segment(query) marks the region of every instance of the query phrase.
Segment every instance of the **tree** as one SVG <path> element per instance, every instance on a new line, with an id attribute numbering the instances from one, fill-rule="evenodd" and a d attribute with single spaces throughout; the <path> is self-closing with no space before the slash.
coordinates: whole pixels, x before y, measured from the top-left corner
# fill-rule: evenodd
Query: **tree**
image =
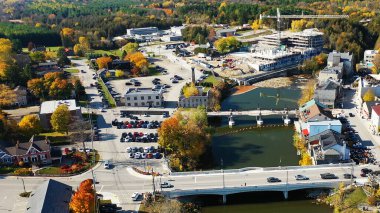
<path id="1" fill-rule="evenodd" d="M 125 45 L 122 47 L 122 51 L 125 51 L 127 53 L 133 53 L 137 51 L 139 47 L 139 44 L 137 43 L 131 43 L 133 42 L 129 43 Z"/>
<path id="2" fill-rule="evenodd" d="M 80 44 L 75 44 L 73 50 L 75 54 L 75 55 L 80 56 L 84 56 L 85 52 Z"/>
<path id="3" fill-rule="evenodd" d="M 39 117 L 37 115 L 33 114 L 29 115 L 25 115 L 22 119 L 18 124 L 20 131 L 28 138 L 34 135 L 38 135 L 42 130 L 42 128 Z"/>
<path id="4" fill-rule="evenodd" d="M 71 133 L 70 136 L 70 140 L 75 143 L 76 142 L 82 143 L 83 148 L 84 150 L 86 149 L 85 142 L 90 136 L 91 125 L 89 121 L 86 121 L 80 118 L 76 117 L 75 117 L 71 120 L 73 120 L 70 125 L 69 129 Z M 86 159 L 88 158 L 88 154 L 89 153 L 85 152 Z"/>
<path id="5" fill-rule="evenodd" d="M 6 106 L 8 106 L 16 102 L 16 96 L 15 92 L 6 85 L 4 84 L 0 84 L 0 108 Z"/>
<path id="6" fill-rule="evenodd" d="M 375 55 L 373 60 L 373 64 L 377 71 L 379 72 L 380 70 L 380 53 L 379 53 Z"/>
<path id="7" fill-rule="evenodd" d="M 76 78 L 74 81 L 73 85 L 76 97 L 76 98 L 78 101 L 82 99 L 82 98 L 86 98 L 86 96 L 85 87 L 83 86 L 81 81 L 79 80 L 81 79 Z"/>
<path id="8" fill-rule="evenodd" d="M 28 42 L 28 46 L 27 47 L 29 52 L 33 50 L 32 49 L 36 48 L 35 47 L 34 43 L 32 42 Z"/>
<path id="9" fill-rule="evenodd" d="M 374 101 L 375 99 L 375 95 L 373 90 L 372 89 L 368 89 L 364 94 L 363 97 L 363 101 L 366 102 Z"/>
<path id="10" fill-rule="evenodd" d="M 125 60 L 128 60 L 132 62 L 135 66 L 141 70 L 144 68 L 147 68 L 149 64 L 147 59 L 145 57 L 141 52 L 137 52 L 133 53 L 129 53 L 125 58 Z"/>
<path id="11" fill-rule="evenodd" d="M 36 51 L 29 54 L 29 55 L 32 61 L 35 63 L 45 62 L 46 58 L 45 59 L 45 54 L 43 52 L 39 51 Z"/>
<path id="12" fill-rule="evenodd" d="M 61 34 L 62 45 L 65 47 L 67 47 L 72 46 L 74 37 L 74 33 L 75 31 L 71 28 L 64 28 L 62 29 L 60 34 Z"/>
<path id="13" fill-rule="evenodd" d="M 70 97 L 72 89 L 73 89 L 73 85 L 70 83 L 65 79 L 58 78 L 53 81 L 48 89 L 49 93 L 48 91 L 49 96 L 55 99 L 66 99 Z"/>
<path id="14" fill-rule="evenodd" d="M 262 20 L 254 20 L 251 26 L 251 27 L 253 30 L 257 30 L 261 28 Z"/>
<path id="15" fill-rule="evenodd" d="M 68 133 L 69 125 L 71 121 L 71 115 L 67 105 L 63 104 L 59 106 L 58 106 L 51 116 L 51 124 L 54 130 L 58 132 L 66 132 L 67 135 Z"/>
<path id="16" fill-rule="evenodd" d="M 305 105 L 304 104 L 312 99 L 314 95 L 315 89 L 315 80 L 310 80 L 305 86 L 302 90 L 302 93 L 300 99 L 298 101 L 299 106 Z"/>
<path id="17" fill-rule="evenodd" d="M 108 63 L 112 62 L 112 58 L 110 57 L 104 56 L 96 59 L 96 64 L 97 62 L 98 66 L 99 69 L 108 68 Z"/>
<path id="18" fill-rule="evenodd" d="M 228 53 L 234 51 L 240 47 L 241 47 L 241 42 L 240 42 L 234 37 L 228 37 L 224 38 L 221 38 L 214 42 L 216 43 L 214 44 L 217 50 L 221 53 Z"/>
<path id="19" fill-rule="evenodd" d="M 126 76 L 125 75 L 124 71 L 120 70 L 116 70 L 115 75 L 118 79 L 119 78 Z"/>
<path id="20" fill-rule="evenodd" d="M 312 160 L 310 156 L 307 152 L 303 152 L 301 155 L 301 161 L 300 159 L 299 163 L 301 166 L 305 166 L 312 165 Z"/>
<path id="21" fill-rule="evenodd" d="M 2 78 L 6 77 L 6 73 L 10 66 L 12 62 L 12 48 L 13 44 L 12 43 L 9 39 L 0 38 L 0 78 Z"/>
<path id="22" fill-rule="evenodd" d="M 89 41 L 87 37 L 82 36 L 80 37 L 79 38 L 79 43 L 81 47 L 81 49 L 85 52 L 89 51 L 90 49 L 90 45 Z"/>
<path id="23" fill-rule="evenodd" d="M 28 88 L 34 96 L 39 97 L 44 97 L 45 91 L 44 80 L 41 78 L 35 78 L 37 79 L 32 79 L 27 82 L 27 86 Z"/>
<path id="24" fill-rule="evenodd" d="M 191 84 L 184 87 L 183 89 L 183 93 L 186 98 L 188 98 L 192 96 L 196 96 L 199 95 L 199 92 L 195 85 L 192 82 Z"/>
<path id="25" fill-rule="evenodd" d="M 95 211 L 94 199 L 95 197 L 95 192 L 92 186 L 92 179 L 88 179 L 80 183 L 79 187 L 72 197 L 70 202 L 69 205 L 71 211 L 77 213 L 91 213 Z"/>

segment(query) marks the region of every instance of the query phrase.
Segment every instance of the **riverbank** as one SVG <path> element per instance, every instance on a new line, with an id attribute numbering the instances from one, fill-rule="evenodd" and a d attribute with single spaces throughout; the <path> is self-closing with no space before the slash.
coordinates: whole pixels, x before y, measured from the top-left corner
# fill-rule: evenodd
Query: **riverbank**
<path id="1" fill-rule="evenodd" d="M 252 84 L 252 86 L 258 87 L 262 87 L 275 88 L 288 87 L 292 85 L 293 83 L 293 81 L 291 77 L 277 77 L 279 78 L 274 78 L 263 81 L 256 83 Z"/>
<path id="2" fill-rule="evenodd" d="M 237 95 L 243 94 L 248 92 L 256 88 L 257 88 L 257 87 L 253 85 L 248 85 L 250 86 L 238 86 L 232 89 L 232 93 L 231 94 L 232 96 Z"/>

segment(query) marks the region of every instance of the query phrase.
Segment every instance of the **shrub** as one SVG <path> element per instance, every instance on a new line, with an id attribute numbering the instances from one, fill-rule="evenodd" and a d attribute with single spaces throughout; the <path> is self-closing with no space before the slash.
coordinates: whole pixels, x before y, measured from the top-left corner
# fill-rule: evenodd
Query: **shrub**
<path id="1" fill-rule="evenodd" d="M 23 176 L 28 176 L 33 174 L 32 171 L 32 169 L 30 168 L 20 168 L 18 169 L 13 172 L 15 176 L 16 175 Z"/>
<path id="2" fill-rule="evenodd" d="M 28 192 L 23 192 L 18 195 L 21 197 L 29 197 L 31 193 L 30 191 Z"/>

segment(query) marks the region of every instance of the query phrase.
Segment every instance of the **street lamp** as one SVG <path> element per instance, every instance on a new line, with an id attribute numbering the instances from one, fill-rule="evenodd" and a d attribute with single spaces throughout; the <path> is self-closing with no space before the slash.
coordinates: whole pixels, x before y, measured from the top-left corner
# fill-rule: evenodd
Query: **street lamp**
<path id="1" fill-rule="evenodd" d="M 225 188 L 225 180 L 224 175 L 223 164 L 223 160 L 221 157 L 221 165 L 222 179 L 223 183 L 222 181 L 223 185 L 223 188 Z"/>

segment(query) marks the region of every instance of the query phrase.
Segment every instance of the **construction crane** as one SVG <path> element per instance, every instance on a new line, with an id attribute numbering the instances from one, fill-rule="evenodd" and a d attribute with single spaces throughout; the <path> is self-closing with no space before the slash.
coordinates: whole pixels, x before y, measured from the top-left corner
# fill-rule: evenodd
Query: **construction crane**
<path id="1" fill-rule="evenodd" d="M 281 9 L 277 8 L 277 14 L 276 16 L 268 15 L 264 15 L 260 14 L 260 20 L 264 19 L 265 18 L 273 19 L 277 19 L 278 37 L 278 41 L 280 47 L 281 44 L 281 19 L 336 19 L 349 18 L 349 15 L 305 15 L 304 16 L 303 11 L 301 15 L 281 15 L 280 10 Z"/>

